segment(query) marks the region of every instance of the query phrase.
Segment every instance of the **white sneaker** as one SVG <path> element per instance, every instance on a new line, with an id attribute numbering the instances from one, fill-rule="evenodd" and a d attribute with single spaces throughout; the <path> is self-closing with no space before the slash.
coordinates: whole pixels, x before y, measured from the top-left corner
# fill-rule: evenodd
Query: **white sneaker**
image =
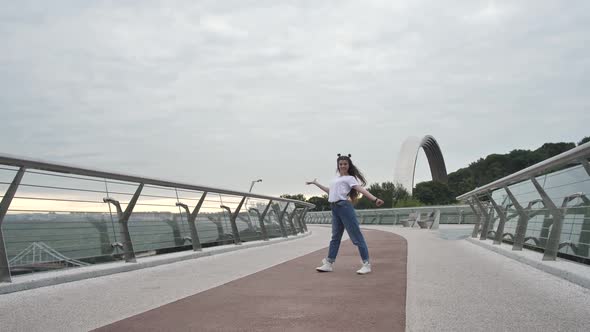
<path id="1" fill-rule="evenodd" d="M 363 263 L 362 268 L 355 272 L 358 274 L 362 275 L 370 273 L 372 271 L 371 269 L 371 265 L 368 261 L 367 263 Z"/>
<path id="2" fill-rule="evenodd" d="M 332 272 L 333 270 L 333 263 L 328 262 L 327 259 L 324 258 L 322 261 L 323 265 L 320 267 L 316 267 L 316 270 L 319 272 Z"/>

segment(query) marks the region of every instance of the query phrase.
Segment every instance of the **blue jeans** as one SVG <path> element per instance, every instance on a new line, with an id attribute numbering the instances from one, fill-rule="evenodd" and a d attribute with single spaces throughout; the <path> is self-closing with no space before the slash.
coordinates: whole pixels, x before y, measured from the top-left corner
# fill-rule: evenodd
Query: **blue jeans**
<path id="1" fill-rule="evenodd" d="M 344 230 L 346 230 L 353 244 L 358 247 L 359 253 L 363 262 L 369 262 L 369 256 L 367 244 L 361 232 L 358 221 L 356 217 L 355 211 L 350 201 L 339 201 L 339 202 L 332 204 L 332 237 L 330 242 L 327 260 L 333 263 L 337 256 Z"/>

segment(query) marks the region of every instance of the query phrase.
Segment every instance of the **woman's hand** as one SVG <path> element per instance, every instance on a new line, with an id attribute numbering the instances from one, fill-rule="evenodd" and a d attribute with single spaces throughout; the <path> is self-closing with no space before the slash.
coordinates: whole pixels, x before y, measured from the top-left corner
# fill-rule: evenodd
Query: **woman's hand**
<path id="1" fill-rule="evenodd" d="M 316 178 L 312 181 L 306 181 L 307 186 L 308 185 L 312 185 L 311 184 L 315 185 L 323 191 L 328 194 L 329 194 L 329 188 L 324 186 L 317 182 L 317 178 Z"/>
<path id="2" fill-rule="evenodd" d="M 379 207 L 384 204 L 384 201 L 380 199 L 377 199 L 375 202 L 376 206 Z"/>

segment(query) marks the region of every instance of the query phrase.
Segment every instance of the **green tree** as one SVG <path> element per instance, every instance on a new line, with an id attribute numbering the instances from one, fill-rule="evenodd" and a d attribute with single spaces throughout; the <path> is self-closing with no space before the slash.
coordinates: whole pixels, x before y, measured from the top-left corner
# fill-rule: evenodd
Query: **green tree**
<path id="1" fill-rule="evenodd" d="M 540 160 L 537 162 L 547 159 L 564 152 L 570 150 L 576 146 L 574 142 L 566 143 L 563 142 L 559 143 L 546 143 L 533 152 L 538 155 Z"/>
<path id="2" fill-rule="evenodd" d="M 367 189 L 370 193 L 384 201 L 384 204 L 379 208 L 393 208 L 397 201 L 407 198 L 411 195 L 400 185 L 396 185 L 392 182 L 384 182 L 380 184 L 376 183 L 371 184 Z M 376 208 L 375 204 L 367 198 L 363 196 L 356 204 L 355 208 L 360 209 L 372 209 Z"/>
<path id="3" fill-rule="evenodd" d="M 526 150 L 513 150 L 507 154 L 491 154 L 474 162 L 470 163 L 468 167 L 460 169 L 448 175 L 448 187 L 451 192 L 451 196 L 455 197 L 472 190 L 479 186 L 483 186 L 496 180 L 514 173 L 573 148 L 576 144 L 560 142 L 562 143 L 546 143 L 534 151 Z"/>
<path id="4" fill-rule="evenodd" d="M 423 206 L 424 204 L 418 200 L 410 196 L 404 199 L 402 199 L 397 202 L 396 203 L 394 207 L 396 208 L 413 207 Z"/>
<path id="5" fill-rule="evenodd" d="M 284 194 L 280 196 L 281 198 L 290 199 L 301 201 L 306 201 L 306 199 L 304 195 L 302 194 L 291 195 L 289 194 Z"/>
<path id="6" fill-rule="evenodd" d="M 427 205 L 447 205 L 455 202 L 454 196 L 449 188 L 446 184 L 436 181 L 428 181 L 426 182 L 422 182 L 417 184 L 413 192 L 413 198 L 414 198 Z"/>
<path id="7" fill-rule="evenodd" d="M 315 205 L 316 205 L 314 211 L 323 211 L 330 210 L 330 206 L 328 200 L 328 195 L 322 195 L 321 197 L 317 196 L 314 196 L 308 199 L 307 202 L 311 203 Z"/>
<path id="8" fill-rule="evenodd" d="M 590 136 L 586 136 L 588 137 L 584 137 L 581 141 L 578 142 L 578 146 L 588 142 L 590 142 Z"/>

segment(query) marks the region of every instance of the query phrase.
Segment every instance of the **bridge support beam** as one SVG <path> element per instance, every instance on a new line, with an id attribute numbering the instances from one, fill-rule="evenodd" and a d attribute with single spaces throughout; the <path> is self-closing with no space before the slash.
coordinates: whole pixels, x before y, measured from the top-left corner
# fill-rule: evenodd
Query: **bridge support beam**
<path id="1" fill-rule="evenodd" d="M 230 208 L 224 205 L 219 206 L 228 211 L 228 212 L 230 216 L 230 222 L 234 239 L 234 243 L 237 245 L 241 245 L 241 241 L 238 228 L 237 227 L 236 220 L 240 210 L 243 205 L 245 200 L 246 200 L 246 196 L 244 196 L 238 205 L 233 213 L 232 212 Z"/>
<path id="2" fill-rule="evenodd" d="M 582 158 L 580 161 L 585 170 L 590 177 L 590 165 L 587 159 L 586 158 Z"/>
<path id="3" fill-rule="evenodd" d="M 504 188 L 512 204 L 516 210 L 519 216 L 517 223 L 512 250 L 518 251 L 522 250 L 524 243 L 525 236 L 528 224 L 529 215 L 523 208 L 517 200 L 509 188 L 506 185 Z M 531 206 L 529 202 L 529 207 Z"/>
<path id="4" fill-rule="evenodd" d="M 309 212 L 309 208 L 307 207 L 305 207 L 303 212 L 302 213 L 301 219 L 300 219 L 305 233 L 306 232 L 308 231 L 306 220 L 307 214 Z"/>
<path id="5" fill-rule="evenodd" d="M 477 196 L 473 196 L 473 200 L 479 208 L 480 212 L 484 217 L 483 225 L 480 237 L 480 240 L 486 240 L 487 238 L 488 229 L 491 221 L 491 215 L 483 206 L 481 202 Z"/>
<path id="6" fill-rule="evenodd" d="M 280 229 L 282 236 L 282 237 L 286 238 L 288 237 L 285 226 L 284 221 L 284 217 L 287 212 L 286 212 L 288 207 L 290 203 L 288 202 L 283 209 L 283 211 L 279 211 L 279 206 L 277 205 L 273 205 L 273 207 L 278 216 L 278 220 Z"/>
<path id="7" fill-rule="evenodd" d="M 477 237 L 480 230 L 481 222 L 481 215 L 480 213 L 474 205 L 472 200 L 467 200 L 467 202 L 473 211 L 475 215 L 476 220 L 473 231 L 471 236 L 472 238 L 476 238 Z"/>
<path id="8" fill-rule="evenodd" d="M 494 209 L 498 215 L 499 219 L 498 227 L 497 227 L 493 243 L 494 244 L 498 245 L 502 243 L 504 227 L 506 220 L 506 211 L 502 207 L 497 204 L 493 198 L 491 193 L 489 193 L 489 198 L 492 205 Z"/>
<path id="9" fill-rule="evenodd" d="M 264 241 L 268 241 L 268 233 L 266 229 L 266 226 L 264 222 L 264 218 L 265 218 L 272 204 L 272 200 L 270 200 L 262 214 L 260 214 L 259 210 L 255 208 L 250 208 L 249 211 L 254 211 L 257 215 L 259 220 L 259 224 L 261 229 L 262 236 Z"/>
<path id="10" fill-rule="evenodd" d="M 113 199 L 108 197 L 104 198 L 103 201 L 108 204 L 110 203 L 116 207 L 118 217 L 120 234 L 123 243 L 120 244 L 124 252 L 125 261 L 128 262 L 135 263 L 136 261 L 134 250 L 128 227 L 128 221 L 139 197 L 143 188 L 144 184 L 140 182 L 140 184 L 131 200 L 128 204 L 125 211 L 123 212 L 121 207 L 119 201 Z"/>
<path id="11" fill-rule="evenodd" d="M 562 230 L 563 213 L 557 207 L 549 197 L 537 180 L 533 177 L 530 179 L 542 199 L 545 206 L 549 211 L 553 218 L 550 234 L 545 247 L 544 253 L 543 260 L 556 260 L 559 247 L 560 238 Z"/>
<path id="12" fill-rule="evenodd" d="M 191 240 L 193 251 L 202 251 L 202 246 L 200 242 L 196 225 L 196 218 L 201 207 L 208 193 L 204 191 L 200 199 L 192 213 L 190 211 L 187 205 L 180 202 L 176 202 L 176 206 L 182 207 L 185 211 L 187 215 L 187 222 L 189 226 L 191 233 Z"/>
<path id="13" fill-rule="evenodd" d="M 24 174 L 26 169 L 25 167 L 20 167 L 12 182 L 4 195 L 3 199 L 0 203 L 0 282 L 12 282 L 11 277 L 10 270 L 10 266 L 7 253 L 2 230 L 2 223 L 16 192 Z"/>
<path id="14" fill-rule="evenodd" d="M 294 224 L 293 220 L 297 213 L 297 209 L 296 206 L 290 214 L 289 213 L 288 221 L 292 235 L 297 235 L 297 230 Z"/>

